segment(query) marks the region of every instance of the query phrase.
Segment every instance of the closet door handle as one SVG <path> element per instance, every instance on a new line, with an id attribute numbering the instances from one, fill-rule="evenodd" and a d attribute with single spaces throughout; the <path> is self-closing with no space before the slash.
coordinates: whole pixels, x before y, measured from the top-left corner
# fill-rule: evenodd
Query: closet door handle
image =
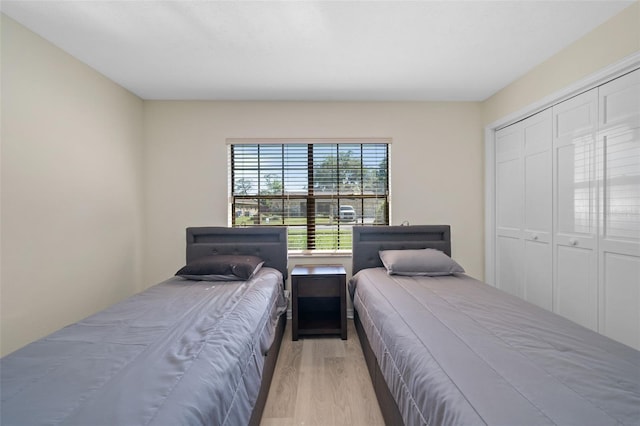
<path id="1" fill-rule="evenodd" d="M 578 241 L 575 239 L 570 239 L 569 241 L 572 246 L 576 246 L 578 245 Z"/>
<path id="2" fill-rule="evenodd" d="M 538 235 L 534 235 L 533 238 L 534 241 L 536 241 L 540 238 L 539 237 Z"/>

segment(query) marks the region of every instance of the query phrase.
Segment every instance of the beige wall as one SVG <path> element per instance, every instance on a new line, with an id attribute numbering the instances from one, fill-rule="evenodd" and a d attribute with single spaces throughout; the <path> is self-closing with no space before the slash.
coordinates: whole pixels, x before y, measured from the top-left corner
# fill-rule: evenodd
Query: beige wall
<path id="1" fill-rule="evenodd" d="M 567 87 L 576 82 L 640 50 L 640 0 L 638 1 L 588 34 L 538 66 L 482 103 L 483 124 L 487 125 Z"/>
<path id="2" fill-rule="evenodd" d="M 132 294 L 141 288 L 141 250 L 142 192 L 142 134 L 143 102 L 136 97 L 10 19 L 2 15 L 1 206 L 1 353 L 6 354 L 33 340 L 80 319 Z"/>
<path id="3" fill-rule="evenodd" d="M 453 255 L 474 277 L 483 278 L 483 151 L 481 117 L 478 103 L 469 103 L 277 102 L 173 102 L 147 101 L 145 105 L 146 212 L 145 285 L 150 285 L 173 274 L 184 263 L 185 227 L 209 225 L 227 226 L 227 138 L 291 138 L 392 137 L 391 159 L 392 221 L 396 225 L 407 219 L 412 224 L 451 224 L 453 239 Z M 290 259 L 290 265 L 309 261 L 304 259 Z M 349 268 L 351 259 L 332 259 L 346 264 Z"/>

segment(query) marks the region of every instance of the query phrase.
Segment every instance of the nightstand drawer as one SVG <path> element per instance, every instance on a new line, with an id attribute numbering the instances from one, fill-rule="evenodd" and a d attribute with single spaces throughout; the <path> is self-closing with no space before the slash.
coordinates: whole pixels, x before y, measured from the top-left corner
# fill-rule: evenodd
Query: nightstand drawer
<path id="1" fill-rule="evenodd" d="M 298 277 L 298 297 L 340 297 L 340 280 L 333 277 Z"/>

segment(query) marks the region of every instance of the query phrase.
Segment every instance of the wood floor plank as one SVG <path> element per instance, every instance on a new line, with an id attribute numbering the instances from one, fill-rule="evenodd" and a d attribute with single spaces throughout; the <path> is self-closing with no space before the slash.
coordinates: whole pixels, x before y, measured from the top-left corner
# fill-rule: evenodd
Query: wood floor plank
<path id="1" fill-rule="evenodd" d="M 291 341 L 290 321 L 288 325 L 261 423 L 264 426 L 281 425 L 317 425 L 321 426 L 344 425 L 380 425 L 384 424 L 353 323 L 350 319 L 348 323 L 348 340 L 344 341 L 338 336 L 307 336 L 295 342 Z"/>
<path id="2" fill-rule="evenodd" d="M 290 323 L 288 321 L 271 385 L 269 394 L 263 414 L 263 419 L 269 419 L 273 418 L 280 419 L 288 418 L 293 419 L 295 406 L 289 402 L 295 400 L 297 396 L 299 373 L 302 354 L 303 341 L 297 341 L 295 342 L 291 340 Z M 278 395 L 278 398 L 272 398 L 272 395 Z"/>

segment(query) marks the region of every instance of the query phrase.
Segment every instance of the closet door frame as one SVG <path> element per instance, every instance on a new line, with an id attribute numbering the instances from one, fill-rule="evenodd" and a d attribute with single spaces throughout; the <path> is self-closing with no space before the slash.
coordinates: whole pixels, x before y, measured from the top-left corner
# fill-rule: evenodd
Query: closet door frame
<path id="1" fill-rule="evenodd" d="M 567 87 L 551 94 L 515 112 L 493 122 L 485 127 L 485 253 L 485 282 L 492 285 L 496 286 L 496 246 L 495 242 L 496 228 L 495 216 L 496 212 L 496 177 L 495 173 L 496 159 L 495 132 L 500 129 L 517 122 L 583 92 L 599 86 L 607 82 L 623 75 L 640 67 L 640 51 L 629 56 L 602 69 L 583 79 L 579 80 Z"/>

